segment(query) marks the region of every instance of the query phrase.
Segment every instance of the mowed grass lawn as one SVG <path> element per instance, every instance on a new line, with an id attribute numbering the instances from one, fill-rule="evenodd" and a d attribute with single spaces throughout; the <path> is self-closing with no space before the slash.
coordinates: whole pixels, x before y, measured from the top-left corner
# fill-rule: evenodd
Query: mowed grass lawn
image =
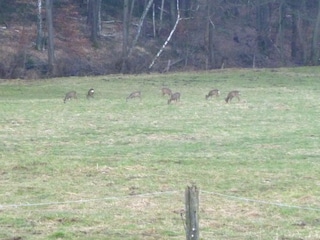
<path id="1" fill-rule="evenodd" d="M 31 81 L 19 80 L 1 81 L 0 89 L 0 239 L 87 239 L 185 239 L 184 222 L 184 189 L 194 183 L 200 190 L 200 239 L 320 239 L 320 68 L 311 68 L 241 70 L 237 69 L 185 73 L 62 78 Z M 161 96 L 160 90 L 164 85 L 181 93 L 181 102 L 167 105 L 167 97 Z M 223 101 L 230 90 L 240 90 L 241 102 L 234 98 L 229 105 Z M 77 91 L 78 99 L 62 103 L 65 93 L 71 90 Z M 205 95 L 212 88 L 220 89 L 221 97 L 205 100 Z M 141 90 L 143 99 L 124 100 L 134 90 Z M 86 93 L 92 86 L 96 91 L 94 99 L 86 100 Z"/>

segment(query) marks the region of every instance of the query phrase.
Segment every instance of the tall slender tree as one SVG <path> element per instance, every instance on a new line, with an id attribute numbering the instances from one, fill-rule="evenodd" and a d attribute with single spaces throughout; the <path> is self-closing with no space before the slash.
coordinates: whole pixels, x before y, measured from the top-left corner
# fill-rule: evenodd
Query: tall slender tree
<path id="1" fill-rule="evenodd" d="M 208 42 L 207 40 L 208 45 L 207 47 L 208 53 L 207 57 L 208 61 L 207 68 L 212 69 L 214 64 L 214 45 L 213 41 L 214 35 L 214 27 L 215 27 L 211 16 L 213 15 L 213 8 L 214 2 L 213 4 L 212 0 L 207 0 L 207 32 Z"/>
<path id="2" fill-rule="evenodd" d="M 283 63 L 286 61 L 285 56 L 284 49 L 285 44 L 284 39 L 284 23 L 286 7 L 285 0 L 280 0 L 278 11 L 279 13 L 278 19 L 278 23 L 277 42 L 278 48 L 280 55 L 280 59 Z"/>
<path id="3" fill-rule="evenodd" d="M 37 50 L 42 51 L 44 47 L 43 40 L 43 30 L 42 13 L 42 0 L 38 0 L 37 7 L 37 31 L 36 48 Z"/>
<path id="4" fill-rule="evenodd" d="M 140 19 L 137 32 L 135 37 L 129 50 L 128 49 L 128 54 L 126 55 L 130 56 L 131 52 L 132 54 L 133 49 L 136 45 L 140 36 L 143 24 L 146 16 L 153 2 L 153 0 L 149 0 L 149 1 L 144 10 Z"/>
<path id="5" fill-rule="evenodd" d="M 88 0 L 88 14 L 87 21 L 91 31 L 91 40 L 94 46 L 98 46 L 98 37 L 100 33 L 101 17 L 101 0 Z"/>
<path id="6" fill-rule="evenodd" d="M 128 54 L 129 34 L 129 12 L 130 14 L 129 7 L 130 9 L 129 0 L 124 0 L 123 13 L 123 33 L 122 52 L 122 57 L 121 72 L 124 73 L 128 71 L 128 62 L 127 58 Z"/>
<path id="7" fill-rule="evenodd" d="M 176 21 L 177 11 L 176 7 L 176 3 L 175 2 L 177 1 L 172 0 L 168 1 L 170 2 L 170 14 L 171 26 L 173 27 L 175 25 Z"/>
<path id="8" fill-rule="evenodd" d="M 53 0 L 46 0 L 46 15 L 48 34 L 48 72 L 50 76 L 54 75 L 55 69 L 55 65 L 54 46 L 54 36 L 53 21 L 52 10 L 53 4 Z"/>

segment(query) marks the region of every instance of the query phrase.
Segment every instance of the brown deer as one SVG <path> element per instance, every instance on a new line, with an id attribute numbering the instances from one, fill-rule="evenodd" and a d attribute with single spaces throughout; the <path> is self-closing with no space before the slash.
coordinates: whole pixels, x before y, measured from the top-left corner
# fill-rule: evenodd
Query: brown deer
<path id="1" fill-rule="evenodd" d="M 225 99 L 226 103 L 231 102 L 231 101 L 235 96 L 238 100 L 239 101 L 240 101 L 240 97 L 238 96 L 240 96 L 240 92 L 236 90 L 229 92 L 226 98 Z"/>
<path id="2" fill-rule="evenodd" d="M 217 89 L 212 89 L 214 90 L 210 90 L 208 94 L 205 96 L 206 100 L 210 97 L 216 96 L 217 98 L 220 94 L 220 91 Z"/>
<path id="3" fill-rule="evenodd" d="M 95 97 L 94 96 L 95 90 L 92 88 L 91 87 L 88 91 L 87 96 L 86 95 L 87 99 Z"/>
<path id="4" fill-rule="evenodd" d="M 171 97 L 172 93 L 171 89 L 167 88 L 168 87 L 164 87 L 161 89 L 162 95 L 163 96 L 167 95 Z"/>
<path id="5" fill-rule="evenodd" d="M 67 100 L 76 99 L 77 99 L 77 95 L 76 91 L 71 91 L 67 93 L 66 94 L 64 99 L 64 103 L 66 103 Z"/>
<path id="6" fill-rule="evenodd" d="M 127 103 L 128 99 L 139 98 L 141 101 L 141 91 L 134 91 L 136 92 L 132 92 L 126 99 L 126 101 Z"/>
<path id="7" fill-rule="evenodd" d="M 168 99 L 168 104 L 169 104 L 173 101 L 178 102 L 176 101 L 180 101 L 180 94 L 181 93 L 177 92 L 173 94 L 172 94 L 169 100 Z"/>

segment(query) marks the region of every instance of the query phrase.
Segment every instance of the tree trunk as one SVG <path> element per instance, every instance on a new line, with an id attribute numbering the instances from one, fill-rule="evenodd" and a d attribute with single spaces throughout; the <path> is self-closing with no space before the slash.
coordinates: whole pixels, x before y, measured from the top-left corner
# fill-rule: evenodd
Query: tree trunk
<path id="1" fill-rule="evenodd" d="M 47 20 L 48 38 L 48 74 L 51 76 L 53 76 L 55 71 L 55 66 L 54 47 L 54 36 L 53 23 L 52 10 L 53 0 L 46 0 L 46 16 Z"/>
<path id="2" fill-rule="evenodd" d="M 129 22 L 131 22 L 133 14 L 133 12 L 135 5 L 135 0 L 131 0 L 130 14 L 129 17 Z"/>
<path id="3" fill-rule="evenodd" d="M 208 60 L 208 64 L 207 68 L 211 70 L 214 66 L 214 45 L 213 41 L 214 35 L 214 23 L 213 23 L 211 18 L 213 6 L 212 0 L 207 0 L 207 30 L 208 44 L 207 49 L 208 51 L 207 56 Z"/>
<path id="4" fill-rule="evenodd" d="M 171 26 L 173 27 L 175 25 L 177 13 L 176 15 L 176 5 L 174 0 L 170 0 L 170 14 Z"/>
<path id="5" fill-rule="evenodd" d="M 299 8 L 297 19 L 298 17 L 297 24 L 297 29 L 298 33 L 299 41 L 301 45 L 301 57 L 302 63 L 303 65 L 307 64 L 308 60 L 308 40 L 308 36 L 306 36 L 305 31 L 306 27 L 305 26 L 309 24 L 303 19 L 302 15 L 306 15 L 307 12 L 306 5 L 305 1 L 303 1 L 300 10 Z"/>
<path id="6" fill-rule="evenodd" d="M 42 51 L 44 47 L 43 40 L 43 31 L 42 14 L 42 0 L 38 0 L 38 4 L 37 5 L 38 9 L 37 18 L 37 35 L 36 44 L 36 48 L 38 51 Z"/>
<path id="7" fill-rule="evenodd" d="M 304 60 L 304 46 L 303 41 L 304 36 L 301 36 L 301 15 L 306 15 L 305 6 L 306 8 L 305 1 L 306 0 L 289 0 L 291 1 L 286 0 L 288 1 L 286 2 L 291 9 L 292 12 L 291 17 L 291 48 L 291 60 L 295 63 L 303 64 Z"/>
<path id="8" fill-rule="evenodd" d="M 98 16 L 97 21 L 97 26 L 98 30 L 97 35 L 99 36 L 101 33 L 101 26 L 102 28 L 101 19 L 101 4 L 102 0 L 98 0 L 97 12 Z"/>
<path id="9" fill-rule="evenodd" d="M 319 49 L 318 45 L 320 28 L 320 0 L 318 2 L 318 11 L 317 18 L 315 24 L 313 36 L 312 43 L 312 55 L 311 53 L 312 59 L 312 64 L 314 65 L 318 65 L 319 61 Z"/>
<path id="10" fill-rule="evenodd" d="M 164 0 L 161 0 L 161 5 L 159 19 L 159 25 L 158 34 L 160 34 L 162 28 L 163 20 L 163 16 L 164 4 Z"/>
<path id="11" fill-rule="evenodd" d="M 298 54 L 299 50 L 298 43 L 299 38 L 298 35 L 298 19 L 297 14 L 295 11 L 292 15 L 292 28 L 291 45 L 291 57 L 293 61 L 297 61 L 299 57 Z"/>
<path id="12" fill-rule="evenodd" d="M 152 15 L 153 29 L 153 36 L 155 39 L 156 35 L 156 29 L 155 14 L 155 4 L 153 4 Z"/>
<path id="13" fill-rule="evenodd" d="M 129 31 L 129 0 L 124 0 L 123 15 L 123 34 L 122 53 L 122 60 L 121 73 L 125 73 L 128 72 L 128 58 L 127 60 L 128 55 Z"/>
<path id="14" fill-rule="evenodd" d="M 98 36 L 100 32 L 100 27 L 101 21 L 100 17 L 101 17 L 100 13 L 101 9 L 101 0 L 89 0 L 88 3 L 88 14 L 87 21 L 91 31 L 91 40 L 94 46 L 97 47 L 98 45 Z"/>
<path id="15" fill-rule="evenodd" d="M 175 32 L 179 22 L 181 20 L 180 13 L 179 4 L 179 0 L 176 0 L 176 4 L 177 14 L 176 21 L 167 39 L 162 46 L 156 55 L 153 59 L 151 63 L 148 68 L 151 69 L 155 63 L 155 62 L 160 56 L 163 51 L 171 39 L 174 33 Z"/>
<path id="16" fill-rule="evenodd" d="M 284 48 L 284 28 L 283 20 L 285 16 L 285 8 L 283 0 L 281 0 L 279 7 L 279 12 L 278 25 L 277 42 L 278 48 L 280 55 L 281 62 L 285 63 L 284 52 L 283 54 Z"/>
<path id="17" fill-rule="evenodd" d="M 253 50 L 257 49 L 260 53 L 264 55 L 268 55 L 269 48 L 272 47 L 269 40 L 269 33 L 270 25 L 269 27 L 270 12 L 270 8 L 268 3 L 264 3 L 260 0 L 257 2 L 256 27 L 257 25 L 258 37 L 256 43 L 256 47 L 252 46 L 253 47 L 252 51 Z"/>

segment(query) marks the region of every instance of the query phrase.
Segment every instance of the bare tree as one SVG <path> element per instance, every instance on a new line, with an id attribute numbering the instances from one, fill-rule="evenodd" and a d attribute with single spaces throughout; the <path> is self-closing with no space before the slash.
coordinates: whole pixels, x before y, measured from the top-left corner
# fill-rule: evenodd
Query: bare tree
<path id="1" fill-rule="evenodd" d="M 215 27 L 211 17 L 213 12 L 212 7 L 213 9 L 213 4 L 212 0 L 207 0 L 207 24 L 208 48 L 208 57 L 207 55 L 208 60 L 208 64 L 207 68 L 212 69 L 214 64 L 214 46 L 213 42 L 214 34 L 214 29 Z"/>
<path id="2" fill-rule="evenodd" d="M 46 0 L 46 17 L 47 21 L 48 37 L 48 72 L 51 77 L 54 73 L 55 67 L 54 46 L 54 38 L 53 19 L 52 12 L 53 0 Z"/>
<path id="3" fill-rule="evenodd" d="M 91 40 L 94 46 L 98 46 L 98 36 L 100 33 L 101 14 L 100 16 L 101 8 L 101 0 L 89 0 L 88 3 L 88 16 L 87 21 L 91 31 Z"/>
<path id="4" fill-rule="evenodd" d="M 128 53 L 129 34 L 129 12 L 130 14 L 129 7 L 129 0 L 124 0 L 123 13 L 123 33 L 122 52 L 122 60 L 121 69 L 121 73 L 127 72 L 129 70 L 128 67 L 128 59 L 127 61 Z"/>
<path id="5" fill-rule="evenodd" d="M 159 19 L 160 23 L 159 21 L 159 27 L 158 31 L 160 34 L 161 28 L 162 30 L 163 19 L 164 5 L 164 0 L 161 0 L 161 5 Z"/>
<path id="6" fill-rule="evenodd" d="M 153 2 L 153 0 L 149 0 L 149 1 L 145 9 L 144 10 L 139 22 L 138 27 L 138 28 L 135 38 L 132 43 L 130 50 L 128 52 L 128 56 L 130 56 L 133 50 L 133 49 L 137 43 L 138 40 L 140 36 L 142 27 L 144 22 L 144 20 Z"/>
<path id="7" fill-rule="evenodd" d="M 179 22 L 181 19 L 180 15 L 179 0 L 176 0 L 177 10 L 177 18 L 172 30 L 171 31 L 167 39 L 162 46 L 156 55 L 153 59 L 150 65 L 149 64 L 149 69 L 151 69 L 155 63 L 155 62 L 159 57 L 171 39 L 177 27 Z"/>
<path id="8" fill-rule="evenodd" d="M 297 28 L 299 41 L 301 45 L 300 52 L 301 50 L 301 59 L 303 64 L 306 64 L 308 60 L 308 38 L 306 38 L 306 35 L 304 31 L 306 30 L 306 26 L 308 25 L 308 21 L 306 21 L 303 17 L 303 16 L 307 16 L 306 12 L 307 14 L 306 0 L 303 0 L 299 9 L 297 13 Z"/>
<path id="9" fill-rule="evenodd" d="M 133 51 L 133 50 L 137 43 L 140 36 L 144 20 L 151 6 L 152 6 L 153 0 L 148 0 L 148 3 L 145 8 L 141 17 L 138 25 L 138 29 L 135 37 L 129 49 L 129 28 L 131 20 L 131 15 L 133 10 L 134 4 L 132 1 L 130 5 L 128 0 L 124 0 L 123 15 L 123 36 L 122 51 L 121 68 L 121 72 L 123 73 L 128 72 L 130 67 L 129 64 L 129 60 L 128 60 Z"/>
<path id="10" fill-rule="evenodd" d="M 153 4 L 152 16 L 153 28 L 153 36 L 155 39 L 156 35 L 156 29 L 155 14 L 155 4 Z"/>
<path id="11" fill-rule="evenodd" d="M 283 62 L 285 61 L 284 52 L 284 24 L 283 20 L 285 17 L 285 0 L 280 0 L 278 11 L 279 12 L 278 21 L 278 25 L 277 40 L 278 50 L 279 50 L 281 62 Z"/>
<path id="12" fill-rule="evenodd" d="M 36 48 L 37 50 L 42 51 L 44 47 L 43 40 L 43 30 L 42 13 L 42 0 L 38 0 L 37 9 L 37 31 Z"/>
<path id="13" fill-rule="evenodd" d="M 177 11 L 175 1 L 173 0 L 168 1 L 170 2 L 170 14 L 171 26 L 173 27 L 175 25 L 176 19 L 176 14 L 177 16 L 176 11 Z"/>

